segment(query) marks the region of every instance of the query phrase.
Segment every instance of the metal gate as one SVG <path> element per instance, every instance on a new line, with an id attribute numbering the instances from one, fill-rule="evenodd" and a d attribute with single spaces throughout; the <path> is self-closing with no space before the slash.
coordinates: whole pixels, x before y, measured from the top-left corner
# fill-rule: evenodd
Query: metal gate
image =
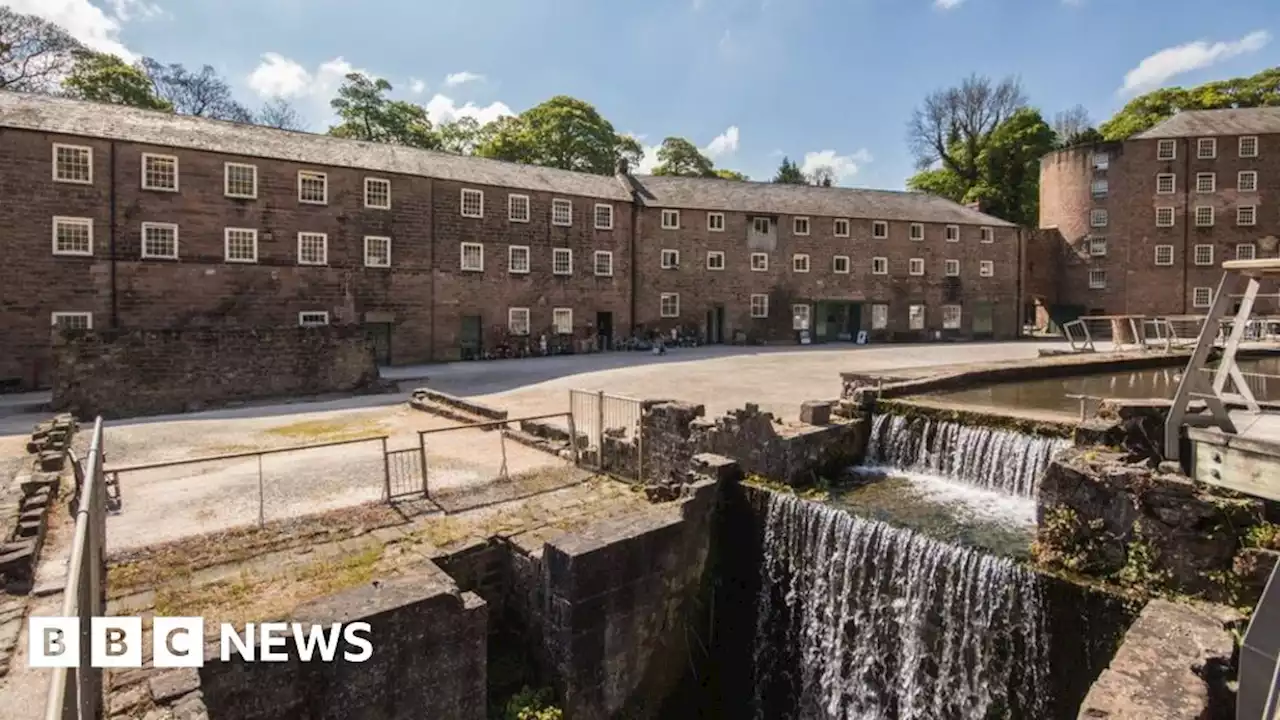
<path id="1" fill-rule="evenodd" d="M 388 501 L 413 497 L 429 497 L 427 482 L 425 450 L 420 443 L 419 447 L 396 450 L 385 450 L 384 472 L 385 494 Z"/>
<path id="2" fill-rule="evenodd" d="M 638 399 L 599 392 L 570 390 L 571 427 L 577 436 L 578 462 L 582 465 L 631 481 L 640 481 L 643 477 L 643 436 L 641 423 L 643 404 Z"/>

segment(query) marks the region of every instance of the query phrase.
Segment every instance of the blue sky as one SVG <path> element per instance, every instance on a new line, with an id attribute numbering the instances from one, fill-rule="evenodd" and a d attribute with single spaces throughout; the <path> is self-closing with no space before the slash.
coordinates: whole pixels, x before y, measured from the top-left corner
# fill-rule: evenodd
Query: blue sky
<path id="1" fill-rule="evenodd" d="M 1079 103 L 1100 123 L 1140 90 L 1249 74 L 1280 63 L 1280 16 L 1273 0 L 1218 0 L 1208 12 L 1204 0 L 652 0 L 643 3 L 612 0 L 360 0 L 0 0 L 0 4 L 58 21 L 89 45 L 130 57 L 144 55 L 190 65 L 211 64 L 231 81 L 241 100 L 253 106 L 269 95 L 287 96 L 321 132 L 331 117 L 327 104 L 343 73 L 355 68 L 390 80 L 397 96 L 425 104 L 436 121 L 471 113 L 484 121 L 504 112 L 518 112 L 559 93 L 572 95 L 593 103 L 616 127 L 655 147 L 667 134 L 687 137 L 713 155 L 718 165 L 768 180 L 784 152 L 801 163 L 834 165 L 843 185 L 900 189 L 914 169 L 904 134 L 911 111 L 929 91 L 954 84 L 970 73 L 1020 76 L 1030 100 L 1048 116 Z"/>

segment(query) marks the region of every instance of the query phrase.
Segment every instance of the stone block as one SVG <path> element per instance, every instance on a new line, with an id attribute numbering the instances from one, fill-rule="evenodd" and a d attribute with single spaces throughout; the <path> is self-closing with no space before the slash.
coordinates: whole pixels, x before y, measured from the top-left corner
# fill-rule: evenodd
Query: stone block
<path id="1" fill-rule="evenodd" d="M 805 424 L 814 425 L 826 425 L 830 423 L 832 406 L 833 403 L 829 401 L 805 401 L 801 406 L 800 417 L 800 421 Z"/>
<path id="2" fill-rule="evenodd" d="M 181 696 L 199 689 L 201 683 L 199 674 L 195 668 L 181 668 L 160 673 L 152 677 L 149 682 L 149 688 L 152 699 L 157 703 L 165 703 Z"/>
<path id="3" fill-rule="evenodd" d="M 38 457 L 39 466 L 42 471 L 49 472 L 61 471 L 63 469 L 65 460 L 63 452 L 51 450 L 47 450 L 40 453 Z"/>
<path id="4" fill-rule="evenodd" d="M 149 700 L 146 690 L 146 686 L 139 684 L 111 694 L 108 699 L 108 712 L 113 715 L 126 713 L 141 705 Z"/>

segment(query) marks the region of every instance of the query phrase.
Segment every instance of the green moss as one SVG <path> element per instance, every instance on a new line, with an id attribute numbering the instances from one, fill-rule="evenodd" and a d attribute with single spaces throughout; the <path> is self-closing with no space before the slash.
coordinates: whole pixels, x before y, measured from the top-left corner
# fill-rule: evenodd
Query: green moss
<path id="1" fill-rule="evenodd" d="M 803 499 L 819 502 L 824 502 L 829 499 L 832 486 L 832 482 L 826 478 L 818 478 L 812 483 L 808 485 L 797 487 L 756 474 L 750 474 L 743 479 L 744 484 L 774 492 L 798 496 Z"/>
<path id="2" fill-rule="evenodd" d="M 1243 542 L 1244 547 L 1252 547 L 1270 550 L 1280 550 L 1280 525 L 1268 522 L 1263 522 L 1250 528 L 1245 535 Z"/>
<path id="3" fill-rule="evenodd" d="M 554 704 L 554 691 L 549 688 L 532 689 L 527 686 L 510 698 L 503 709 L 500 720 L 562 720 L 564 716 L 562 710 Z"/>
<path id="4" fill-rule="evenodd" d="M 1145 538 L 1141 526 L 1136 523 L 1132 526 L 1131 540 L 1126 547 L 1126 563 L 1114 576 L 1115 581 L 1123 588 L 1145 595 L 1157 595 L 1166 590 L 1170 579 L 1170 572 L 1158 568 L 1159 554 Z"/>
<path id="5" fill-rule="evenodd" d="M 913 402 L 908 399 L 882 399 L 876 401 L 876 413 L 890 413 L 907 417 L 921 417 L 934 420 L 976 425 L 1040 436 L 1071 438 L 1075 429 L 1073 424 L 1039 421 L 1022 417 L 964 409 L 941 407 Z"/>

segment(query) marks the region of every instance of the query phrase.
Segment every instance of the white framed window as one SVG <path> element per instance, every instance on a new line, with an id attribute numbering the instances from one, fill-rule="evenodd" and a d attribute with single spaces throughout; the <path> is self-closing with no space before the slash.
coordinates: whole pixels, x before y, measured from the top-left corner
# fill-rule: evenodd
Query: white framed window
<path id="1" fill-rule="evenodd" d="M 945 229 L 945 240 L 948 242 L 960 242 L 960 225 L 947 225 Z"/>
<path id="2" fill-rule="evenodd" d="M 1256 224 L 1256 206 L 1250 205 L 1237 206 L 1237 225 L 1242 227 L 1253 226 Z"/>
<path id="3" fill-rule="evenodd" d="M 769 234 L 771 230 L 771 222 L 769 217 L 754 217 L 752 223 L 753 231 L 757 234 Z"/>
<path id="4" fill-rule="evenodd" d="M 769 299 L 767 294 L 752 294 L 749 299 L 750 305 L 750 316 L 753 318 L 767 318 L 769 313 Z"/>
<path id="5" fill-rule="evenodd" d="M 889 308 L 887 304 L 879 303 L 871 305 L 871 323 L 872 329 L 878 330 L 887 328 L 888 324 Z"/>
<path id="6" fill-rule="evenodd" d="M 598 230 L 613 230 L 613 217 L 614 209 L 611 204 L 598 203 L 594 205 L 594 227 Z"/>
<path id="7" fill-rule="evenodd" d="M 887 221 L 877 221 L 872 222 L 872 237 L 876 239 L 886 239 L 889 235 L 889 229 Z"/>
<path id="8" fill-rule="evenodd" d="M 170 223 L 143 222 L 141 228 L 141 257 L 145 259 L 149 258 L 160 259 L 178 259 L 178 225 Z"/>
<path id="9" fill-rule="evenodd" d="M 1100 208 L 1091 209 L 1090 216 L 1090 223 L 1091 227 L 1106 227 L 1108 223 L 1108 210 Z"/>
<path id="10" fill-rule="evenodd" d="M 1213 289 L 1210 287 L 1195 287 L 1193 290 L 1193 306 L 1199 308 L 1206 308 L 1211 306 L 1213 301 Z"/>
<path id="11" fill-rule="evenodd" d="M 793 272 L 802 273 L 808 273 L 810 270 L 810 256 L 807 254 L 793 254 Z"/>
<path id="12" fill-rule="evenodd" d="M 884 257 L 873 257 L 871 264 L 872 274 L 877 275 L 888 275 L 888 258 Z"/>
<path id="13" fill-rule="evenodd" d="M 1156 176 L 1156 190 L 1157 194 L 1174 194 L 1176 191 L 1176 175 L 1171 173 L 1163 173 Z"/>
<path id="14" fill-rule="evenodd" d="M 530 262 L 531 254 L 529 246 L 523 246 L 513 245 L 508 247 L 508 274 L 526 274 L 530 272 Z"/>
<path id="15" fill-rule="evenodd" d="M 327 173 L 312 171 L 299 171 L 297 177 L 298 200 L 302 203 L 313 204 L 327 204 Z"/>
<path id="16" fill-rule="evenodd" d="M 908 328 L 911 330 L 923 330 L 925 327 L 926 311 L 926 306 L 922 304 L 913 304 L 909 305 L 908 322 Z"/>
<path id="17" fill-rule="evenodd" d="M 177 192 L 179 188 L 178 163 L 178 157 L 170 155 L 142 153 L 142 189 L 151 190 Z"/>
<path id="18" fill-rule="evenodd" d="M 1257 188 L 1257 171 L 1240 171 L 1238 174 L 1237 187 L 1238 191 L 1243 192 L 1256 192 Z"/>
<path id="19" fill-rule="evenodd" d="M 980 230 L 980 242 L 989 244 L 994 242 L 994 232 L 992 228 L 988 227 L 982 227 Z"/>
<path id="20" fill-rule="evenodd" d="M 258 259 L 258 230 L 250 228 L 239 228 L 229 227 L 224 229 L 224 261 L 231 262 L 256 263 Z"/>
<path id="21" fill-rule="evenodd" d="M 1156 207 L 1156 227 L 1173 227 L 1175 223 L 1175 209 L 1172 207 Z"/>
<path id="22" fill-rule="evenodd" d="M 1214 138 L 1200 138 L 1197 142 L 1197 159 L 1215 159 L 1217 151 L 1217 140 Z"/>
<path id="23" fill-rule="evenodd" d="M 1105 178 L 1097 178 L 1092 181 L 1091 186 L 1091 193 L 1094 198 L 1103 198 L 1107 196 L 1109 192 L 1109 181 Z"/>
<path id="24" fill-rule="evenodd" d="M 483 218 L 484 214 L 484 193 L 480 190 L 468 188 L 463 188 L 460 192 L 460 213 L 462 217 L 477 218 Z M 526 206 L 526 217 L 528 213 L 528 209 Z"/>
<path id="25" fill-rule="evenodd" d="M 984 260 L 980 262 L 980 277 L 994 277 L 994 261 Z"/>
<path id="26" fill-rule="evenodd" d="M 80 184 L 92 184 L 93 178 L 93 171 L 92 162 L 93 152 L 91 147 L 62 144 L 54 143 L 52 149 L 52 179 L 57 182 Z"/>
<path id="27" fill-rule="evenodd" d="M 832 271 L 837 274 L 850 274 L 850 260 L 849 256 L 838 255 L 833 257 L 832 262 Z"/>
<path id="28" fill-rule="evenodd" d="M 957 259 L 946 259 L 944 262 L 945 275 L 949 277 L 958 277 L 960 274 L 960 261 Z"/>
<path id="29" fill-rule="evenodd" d="M 529 196 L 520 194 L 508 194 L 508 218 L 510 222 L 528 223 L 531 217 L 530 200 Z"/>
<path id="30" fill-rule="evenodd" d="M 572 275 L 573 269 L 572 250 L 567 248 L 553 248 L 552 269 L 554 275 Z"/>
<path id="31" fill-rule="evenodd" d="M 911 223 L 909 227 L 909 238 L 913 241 L 924 241 L 924 226 L 920 223 Z"/>
<path id="32" fill-rule="evenodd" d="M 1095 152 L 1092 156 L 1092 165 L 1095 170 L 1107 170 L 1109 167 L 1109 154 L 1105 152 Z"/>
<path id="33" fill-rule="evenodd" d="M 724 213 L 714 212 L 709 212 L 707 215 L 707 227 L 708 231 L 717 232 L 723 232 L 725 229 L 725 217 Z"/>
<path id="34" fill-rule="evenodd" d="M 553 225 L 567 227 L 572 225 L 572 201 L 565 199 L 553 199 L 551 210 L 551 221 Z"/>
<path id="35" fill-rule="evenodd" d="M 593 265 L 594 275 L 600 277 L 613 277 L 613 253 L 610 251 L 595 251 L 593 254 Z"/>
<path id="36" fill-rule="evenodd" d="M 660 256 L 660 265 L 662 269 L 675 269 L 679 267 L 679 250 L 671 249 L 662 249 Z"/>
<path id="37" fill-rule="evenodd" d="M 52 220 L 52 251 L 53 255 L 88 256 L 93 256 L 93 220 L 89 218 L 67 217 L 55 216 Z"/>
<path id="38" fill-rule="evenodd" d="M 679 210 L 665 209 L 661 211 L 661 227 L 664 229 L 679 229 L 680 225 L 680 215 Z"/>
<path id="39" fill-rule="evenodd" d="M 1154 249 L 1154 261 L 1156 266 L 1172 266 L 1174 262 L 1174 245 L 1163 244 L 1165 245 L 1156 245 Z"/>
<path id="40" fill-rule="evenodd" d="M 923 258 L 910 258 L 908 263 L 909 275 L 916 276 L 923 276 L 925 272 L 925 263 Z"/>
<path id="41" fill-rule="evenodd" d="M 769 267 L 769 257 L 767 253 L 752 253 L 750 256 L 750 267 L 752 271 L 760 272 L 767 271 Z"/>
<path id="42" fill-rule="evenodd" d="M 837 237 L 850 237 L 850 223 L 849 219 L 839 218 L 834 220 L 833 225 L 833 234 Z"/>
<path id="43" fill-rule="evenodd" d="M 1177 148 L 1176 141 L 1172 139 L 1163 139 L 1158 141 L 1157 154 L 1157 159 L 1163 161 L 1173 160 L 1176 159 L 1176 150 Z"/>
<path id="44" fill-rule="evenodd" d="M 1258 138 L 1255 136 L 1244 136 L 1239 138 L 1238 147 L 1238 151 L 1239 157 L 1246 158 L 1250 158 L 1257 157 L 1259 153 L 1258 148 Z"/>
<path id="45" fill-rule="evenodd" d="M 1107 286 L 1107 278 L 1105 270 L 1090 270 L 1088 278 L 1089 286 L 1090 289 L 1105 289 Z"/>
<path id="46" fill-rule="evenodd" d="M 326 311 L 303 311 L 298 313 L 298 323 L 300 327 L 316 327 L 329 325 L 329 313 Z"/>
<path id="47" fill-rule="evenodd" d="M 508 310 L 508 330 L 510 334 L 517 336 L 528 336 L 530 333 L 530 312 L 529 308 L 523 307 L 510 307 Z"/>
<path id="48" fill-rule="evenodd" d="M 1197 206 L 1195 209 L 1195 223 L 1197 227 L 1212 227 L 1215 223 L 1215 209 L 1211 206 Z"/>
<path id="49" fill-rule="evenodd" d="M 375 209 L 391 209 L 391 180 L 383 178 L 366 177 L 364 181 L 364 207 Z"/>
<path id="50" fill-rule="evenodd" d="M 795 217 L 793 220 L 793 234 L 800 236 L 806 236 L 810 235 L 810 222 L 808 217 Z"/>
<path id="51" fill-rule="evenodd" d="M 662 293 L 660 296 L 660 316 L 666 318 L 672 318 L 679 317 L 680 312 L 679 293 Z"/>
<path id="52" fill-rule="evenodd" d="M 1254 260 L 1256 257 L 1256 246 L 1252 243 L 1242 243 L 1236 245 L 1236 260 Z"/>
<path id="53" fill-rule="evenodd" d="M 51 315 L 51 325 L 62 330 L 90 330 L 93 326 L 93 317 L 92 313 L 86 312 L 53 312 Z"/>
<path id="54" fill-rule="evenodd" d="M 299 232 L 297 236 L 297 256 L 299 265 L 327 265 L 327 233 Z"/>
<path id="55" fill-rule="evenodd" d="M 960 329 L 962 322 L 962 307 L 959 305 L 944 305 L 942 308 L 942 325 L 944 329 Z"/>
<path id="56" fill-rule="evenodd" d="M 709 270 L 719 271 L 725 269 L 725 253 L 722 251 L 708 251 L 706 258 L 706 268 Z"/>
<path id="57" fill-rule="evenodd" d="M 553 333 L 564 335 L 569 335 L 573 334 L 573 310 L 570 308 L 553 308 L 552 319 Z"/>
<path id="58" fill-rule="evenodd" d="M 792 304 L 793 318 L 793 330 L 801 331 L 810 329 L 811 313 L 811 306 L 807 304 Z"/>
<path id="59" fill-rule="evenodd" d="M 1198 244 L 1194 246 L 1194 263 L 1198 266 L 1210 266 L 1214 264 L 1214 246 L 1209 244 Z"/>
<path id="60" fill-rule="evenodd" d="M 224 196 L 233 198 L 252 199 L 257 199 L 257 165 L 240 163 L 226 162 L 224 166 Z"/>
<path id="61" fill-rule="evenodd" d="M 484 247 L 482 243 L 466 242 L 460 243 L 460 270 L 474 272 L 483 272 L 484 268 Z"/>
<path id="62" fill-rule="evenodd" d="M 1088 240 L 1088 252 L 1090 256 L 1097 257 L 1102 257 L 1107 255 L 1107 238 L 1104 236 L 1091 236 Z"/>
<path id="63" fill-rule="evenodd" d="M 391 267 L 391 238 L 386 236 L 364 236 L 364 263 L 366 267 Z"/>
<path id="64" fill-rule="evenodd" d="M 1197 173 L 1196 178 L 1196 192 L 1199 194 L 1206 194 L 1215 192 L 1216 188 L 1216 173 Z"/>

